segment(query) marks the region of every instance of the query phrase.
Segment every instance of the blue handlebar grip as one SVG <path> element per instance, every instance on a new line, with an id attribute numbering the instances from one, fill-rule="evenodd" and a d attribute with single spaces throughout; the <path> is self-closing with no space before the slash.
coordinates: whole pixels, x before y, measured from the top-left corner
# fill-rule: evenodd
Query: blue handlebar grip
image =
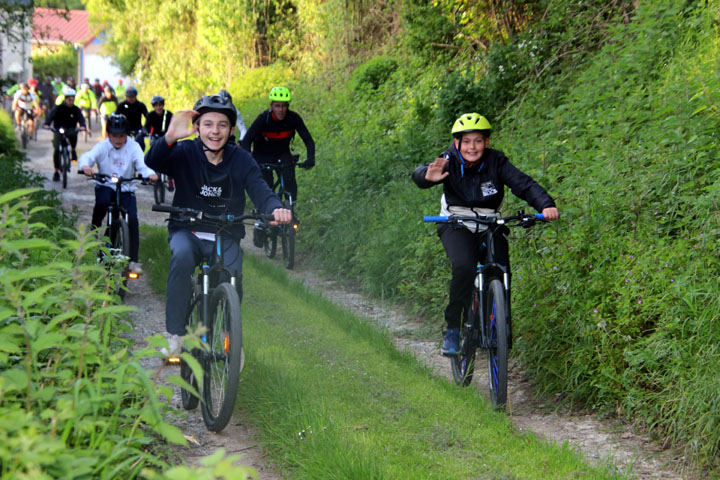
<path id="1" fill-rule="evenodd" d="M 447 222 L 447 221 L 449 217 L 445 216 L 424 216 L 424 222 Z"/>
<path id="2" fill-rule="evenodd" d="M 545 218 L 543 214 L 541 213 L 536 213 L 535 215 L 536 219 L 541 220 L 545 220 Z"/>

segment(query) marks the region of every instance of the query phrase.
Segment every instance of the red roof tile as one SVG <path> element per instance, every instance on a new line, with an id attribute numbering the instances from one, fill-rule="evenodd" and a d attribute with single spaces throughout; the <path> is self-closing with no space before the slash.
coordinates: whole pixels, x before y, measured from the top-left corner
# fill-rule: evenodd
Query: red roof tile
<path id="1" fill-rule="evenodd" d="M 88 22 L 89 16 L 89 12 L 84 10 L 63 10 L 44 8 L 35 8 L 33 16 L 33 40 L 39 42 L 55 43 L 60 42 L 67 42 L 85 44 L 89 43 L 95 36 L 91 31 Z"/>

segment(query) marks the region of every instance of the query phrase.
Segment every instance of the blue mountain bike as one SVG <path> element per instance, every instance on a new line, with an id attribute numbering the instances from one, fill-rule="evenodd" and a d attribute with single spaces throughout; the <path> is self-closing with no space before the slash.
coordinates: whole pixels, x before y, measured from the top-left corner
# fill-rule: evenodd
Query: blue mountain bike
<path id="1" fill-rule="evenodd" d="M 485 248 L 485 258 L 478 266 L 475 284 L 469 304 L 465 311 L 463 322 L 460 331 L 459 354 L 450 357 L 453 377 L 458 385 L 467 386 L 471 383 L 475 368 L 475 360 L 477 348 L 484 349 L 487 353 L 490 397 L 494 406 L 504 409 L 507 399 L 507 384 L 508 354 L 512 344 L 512 334 L 510 310 L 510 291 L 508 267 L 496 263 L 492 248 Z M 493 237 L 502 226 L 521 226 L 527 228 L 532 227 L 536 221 L 545 219 L 542 214 L 525 214 L 521 210 L 518 215 L 506 217 L 479 216 L 424 216 L 424 222 L 445 223 L 461 226 L 468 222 L 473 226 L 480 224 L 488 226 L 484 233 L 483 245 L 493 245 Z"/>

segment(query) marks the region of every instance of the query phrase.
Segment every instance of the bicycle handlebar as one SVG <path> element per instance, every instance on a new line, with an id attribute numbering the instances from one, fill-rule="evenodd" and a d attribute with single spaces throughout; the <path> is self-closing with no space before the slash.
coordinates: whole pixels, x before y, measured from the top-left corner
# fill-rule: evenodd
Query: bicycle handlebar
<path id="1" fill-rule="evenodd" d="M 261 220 L 267 222 L 274 221 L 274 216 L 271 214 L 247 214 L 238 216 L 230 214 L 214 215 L 196 209 L 159 204 L 153 204 L 151 208 L 153 211 L 166 213 L 177 214 L 181 216 L 179 220 L 191 223 L 199 220 L 205 222 L 228 224 L 229 223 L 240 223 L 246 220 Z"/>
<path id="2" fill-rule="evenodd" d="M 424 216 L 422 221 L 429 223 L 456 223 L 461 224 L 466 221 L 490 225 L 495 224 L 502 225 L 513 221 L 517 221 L 524 226 L 531 226 L 536 220 L 545 221 L 545 217 L 542 213 L 530 214 L 526 214 L 521 210 L 517 215 L 506 217 L 499 217 L 478 215 L 474 217 L 466 216 Z"/>

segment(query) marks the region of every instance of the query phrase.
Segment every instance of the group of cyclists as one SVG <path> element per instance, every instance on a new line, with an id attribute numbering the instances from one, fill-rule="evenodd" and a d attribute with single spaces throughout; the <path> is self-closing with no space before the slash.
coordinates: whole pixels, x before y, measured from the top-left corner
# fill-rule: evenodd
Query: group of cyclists
<path id="1" fill-rule="evenodd" d="M 302 166 L 310 169 L 315 163 L 315 144 L 300 114 L 290 110 L 291 94 L 286 87 L 273 87 L 269 95 L 269 108 L 258 115 L 246 132 L 241 116 L 227 91 L 202 96 L 192 108 L 173 113 L 164 109 L 164 99 L 158 95 L 152 98 L 152 112 L 137 97 L 137 89 L 131 86 L 126 89 L 125 98 L 107 117 L 107 138 L 80 157 L 79 164 L 85 174 L 91 176 L 96 165 L 100 173 L 125 177 L 134 169 L 153 180 L 159 172 L 175 179 L 173 206 L 196 209 L 213 215 L 228 214 L 239 216 L 244 213 L 246 191 L 259 213 L 272 214 L 275 224 L 290 224 L 292 216 L 272 189 L 274 179 L 261 168 L 262 164 L 280 161 L 288 168 L 285 172 L 286 187 L 296 200 L 298 192 L 289 144 L 297 133 L 305 143 L 308 157 Z M 441 215 L 497 215 L 504 196 L 505 187 L 543 214 L 546 220 L 557 220 L 559 213 L 551 196 L 533 179 L 515 167 L 501 151 L 490 148 L 491 125 L 486 118 L 476 113 L 460 115 L 451 129 L 452 140 L 448 148 L 432 161 L 419 166 L 411 176 L 420 189 L 442 184 Z M 191 227 L 171 217 L 168 228 L 171 254 L 166 303 L 166 325 L 169 348 L 163 352 L 168 355 L 178 355 L 187 316 L 192 287 L 191 274 L 214 244 L 200 226 Z M 452 265 L 450 286 L 441 353 L 450 356 L 458 354 L 460 322 L 471 292 L 478 262 L 484 250 L 482 227 L 444 224 L 439 227 L 439 237 Z M 77 93 L 68 87 L 63 91 L 64 101 L 49 113 L 45 127 L 85 127 L 84 119 L 73 99 Z M 139 273 L 137 213 L 133 186 L 129 183 L 122 193 L 131 228 L 131 268 Z M 243 256 L 240 241 L 245 235 L 244 227 L 239 226 L 223 235 L 227 265 L 241 276 Z M 111 186 L 96 180 L 96 199 L 92 223 L 99 227 L 110 198 Z M 493 246 L 495 257 L 509 269 L 509 250 L 506 235 L 497 235 Z M 156 138 L 145 155 L 143 138 L 147 135 Z M 109 99 L 115 93 L 105 88 L 103 95 Z M 135 133 L 135 142 L 127 138 Z M 193 135 L 193 140 L 182 140 Z"/>

